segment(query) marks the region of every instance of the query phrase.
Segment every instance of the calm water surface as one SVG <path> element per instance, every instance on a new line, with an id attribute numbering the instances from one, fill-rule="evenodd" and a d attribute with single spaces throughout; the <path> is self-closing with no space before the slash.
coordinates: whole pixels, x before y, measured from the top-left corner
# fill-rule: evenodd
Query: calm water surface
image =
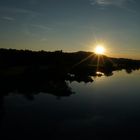
<path id="1" fill-rule="evenodd" d="M 114 72 L 113 76 L 105 77 L 107 76 L 97 77 L 93 77 L 93 83 L 76 82 L 68 83 L 74 93 L 70 96 L 66 97 L 61 97 L 59 98 L 53 95 L 44 93 L 40 93 L 32 96 L 35 98 L 27 99 L 25 95 L 21 95 L 15 92 L 8 95 L 0 98 L 0 129 L 1 137 L 9 138 L 14 138 L 29 137 L 34 138 L 57 139 L 101 139 L 110 138 L 114 139 L 123 138 L 125 139 L 130 137 L 139 136 L 140 126 L 140 71 L 135 71 L 129 75 L 124 71 L 120 71 L 118 72 Z"/>

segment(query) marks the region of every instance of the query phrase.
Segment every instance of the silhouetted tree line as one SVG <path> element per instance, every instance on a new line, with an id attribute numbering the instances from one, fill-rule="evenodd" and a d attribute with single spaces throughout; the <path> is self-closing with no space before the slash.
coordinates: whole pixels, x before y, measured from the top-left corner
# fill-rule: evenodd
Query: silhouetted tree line
<path id="1" fill-rule="evenodd" d="M 11 49 L 0 49 L 0 67 L 3 68 L 7 68 L 12 67 L 23 66 L 27 68 L 32 70 L 33 69 L 35 70 L 43 68 L 46 69 L 57 69 L 58 74 L 60 71 L 61 73 L 68 72 L 79 72 L 83 70 L 83 74 L 91 70 L 92 71 L 97 71 L 97 70 L 102 72 L 123 69 L 131 70 L 139 69 L 140 65 L 140 61 L 138 60 L 127 59 L 121 58 L 110 58 L 106 56 L 102 55 L 103 56 L 99 56 L 91 52 L 85 52 L 81 51 L 72 53 L 67 53 L 60 51 L 51 52 L 41 51 L 20 50 Z"/>
<path id="2" fill-rule="evenodd" d="M 41 70 L 47 72 L 52 71 L 58 75 L 64 75 L 68 73 L 83 75 L 94 75 L 96 71 L 100 71 L 104 73 L 110 73 L 115 70 L 127 69 L 125 70 L 130 73 L 132 70 L 139 69 L 140 65 L 140 61 L 138 60 L 127 59 L 121 58 L 110 58 L 106 56 L 102 55 L 103 56 L 99 56 L 91 52 L 85 52 L 81 51 L 72 53 L 65 53 L 61 51 L 50 52 L 42 51 L 33 51 L 25 50 L 5 49 L 0 49 L 0 66 L 1 70 L 5 71 L 5 73 L 9 71 L 9 73 L 22 71 L 30 73 L 34 73 L 37 71 Z M 14 70 L 13 66 L 14 67 L 16 68 Z"/>
<path id="3" fill-rule="evenodd" d="M 102 55 L 96 55 L 91 52 L 85 52 L 81 51 L 72 53 L 65 53 L 61 51 L 50 52 L 42 51 L 17 50 L 13 49 L 0 49 L 0 88 L 1 93 L 0 96 L 4 96 L 11 92 L 17 92 L 22 94 L 26 96 L 27 98 L 32 99 L 34 94 L 37 94 L 41 92 L 52 94 L 59 97 L 64 96 L 69 96 L 73 93 L 67 81 L 71 82 L 75 81 L 88 83 L 89 82 L 94 82 L 92 77 L 97 76 L 102 76 L 102 74 L 109 76 L 113 75 L 113 71 L 116 70 L 126 69 L 127 74 L 132 72 L 132 71 L 140 68 L 140 61 L 138 60 L 125 59 L 121 58 L 120 59 L 114 58 L 110 58 L 106 56 Z M 102 73 L 97 73 L 98 70 Z"/>
<path id="4" fill-rule="evenodd" d="M 102 69 L 109 69 L 113 70 L 120 69 L 136 69 L 140 67 L 140 61 L 138 60 L 127 59 L 119 58 L 111 58 L 104 56 L 100 56 L 100 58 L 95 54 L 91 52 L 85 52 L 81 51 L 72 53 L 67 53 L 60 51 L 49 52 L 43 51 L 35 51 L 25 50 L 7 49 L 0 49 L 0 67 L 22 66 L 38 67 L 42 66 L 52 68 L 63 69 L 72 69 L 80 67 L 81 68 L 82 66 L 82 68 L 86 67 L 86 69 L 90 67 L 94 68 L 97 67 L 97 62 L 99 62 L 98 65 L 99 70 Z"/>

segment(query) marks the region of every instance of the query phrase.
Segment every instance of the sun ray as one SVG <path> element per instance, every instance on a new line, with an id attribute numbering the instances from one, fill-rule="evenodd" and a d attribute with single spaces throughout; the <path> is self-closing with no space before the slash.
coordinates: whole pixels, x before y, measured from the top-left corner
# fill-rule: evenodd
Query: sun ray
<path id="1" fill-rule="evenodd" d="M 87 57 L 83 59 L 79 62 L 73 65 L 72 68 L 73 68 L 79 65 L 90 58 L 91 56 L 92 58 L 94 54 L 92 54 Z"/>

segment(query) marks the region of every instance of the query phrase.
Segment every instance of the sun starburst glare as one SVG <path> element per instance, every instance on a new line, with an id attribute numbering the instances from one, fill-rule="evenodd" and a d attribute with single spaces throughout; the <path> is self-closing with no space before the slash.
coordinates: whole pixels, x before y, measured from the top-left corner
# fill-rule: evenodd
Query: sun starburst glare
<path id="1" fill-rule="evenodd" d="M 94 50 L 95 53 L 99 55 L 101 55 L 105 53 L 105 49 L 103 45 L 97 45 Z"/>

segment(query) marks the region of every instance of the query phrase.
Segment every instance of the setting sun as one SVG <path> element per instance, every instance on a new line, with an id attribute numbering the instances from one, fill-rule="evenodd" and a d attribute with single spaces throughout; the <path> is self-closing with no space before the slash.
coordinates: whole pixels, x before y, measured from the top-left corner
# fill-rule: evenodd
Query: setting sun
<path id="1" fill-rule="evenodd" d="M 96 54 L 104 54 L 105 50 L 104 46 L 100 45 L 98 45 L 94 48 L 96 49 L 94 50 Z"/>

